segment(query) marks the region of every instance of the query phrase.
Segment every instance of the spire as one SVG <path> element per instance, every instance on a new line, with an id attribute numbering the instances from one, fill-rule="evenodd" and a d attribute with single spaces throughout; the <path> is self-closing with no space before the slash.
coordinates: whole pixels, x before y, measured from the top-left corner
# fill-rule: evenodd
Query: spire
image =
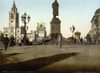
<path id="1" fill-rule="evenodd" d="M 13 0 L 13 5 L 11 10 L 15 12 L 17 9 L 15 4 L 15 0 Z"/>
<path id="2" fill-rule="evenodd" d="M 57 0 L 54 1 L 57 2 Z"/>
<path id="3" fill-rule="evenodd" d="M 16 0 L 13 0 L 13 7 L 11 7 L 15 9 L 16 8 L 15 1 Z"/>

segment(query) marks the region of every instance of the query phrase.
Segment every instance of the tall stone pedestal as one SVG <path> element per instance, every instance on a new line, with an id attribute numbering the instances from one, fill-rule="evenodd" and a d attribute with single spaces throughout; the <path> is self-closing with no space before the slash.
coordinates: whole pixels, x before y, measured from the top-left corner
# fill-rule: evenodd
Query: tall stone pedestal
<path id="1" fill-rule="evenodd" d="M 50 39 L 57 39 L 60 33 L 60 29 L 61 29 L 60 25 L 61 21 L 60 22 L 59 18 L 53 18 L 50 23 Z"/>

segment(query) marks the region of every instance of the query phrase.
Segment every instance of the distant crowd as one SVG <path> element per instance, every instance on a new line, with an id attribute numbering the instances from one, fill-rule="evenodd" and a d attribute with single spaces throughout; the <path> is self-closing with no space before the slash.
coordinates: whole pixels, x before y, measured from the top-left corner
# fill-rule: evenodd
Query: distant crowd
<path id="1" fill-rule="evenodd" d="M 53 40 L 48 39 L 50 40 L 43 40 L 37 43 L 35 41 L 34 44 L 36 45 L 45 44 L 43 45 L 50 43 L 50 42 L 53 43 L 55 43 L 53 42 L 57 43 L 61 49 L 63 43 L 66 44 L 66 43 L 71 44 L 69 43 L 76 44 L 90 44 L 91 45 L 92 43 L 91 40 L 92 42 L 91 37 L 88 42 L 87 40 L 82 38 L 82 36 L 78 41 L 76 38 L 72 37 L 69 39 L 64 39 L 60 33 L 58 37 L 56 40 L 56 42 L 55 42 L 53 38 Z M 5 50 L 7 50 L 7 47 L 10 46 L 11 47 L 17 45 L 21 46 L 24 45 L 32 45 L 32 42 L 30 42 L 27 40 L 23 40 L 21 41 L 17 44 L 16 44 L 14 36 L 9 37 L 11 38 L 6 37 L 8 36 L 6 35 L 3 40 L 3 43 L 5 47 Z M 67 40 L 67 41 L 66 42 L 66 40 Z M 68 40 L 69 40 L 69 41 L 68 42 Z"/>

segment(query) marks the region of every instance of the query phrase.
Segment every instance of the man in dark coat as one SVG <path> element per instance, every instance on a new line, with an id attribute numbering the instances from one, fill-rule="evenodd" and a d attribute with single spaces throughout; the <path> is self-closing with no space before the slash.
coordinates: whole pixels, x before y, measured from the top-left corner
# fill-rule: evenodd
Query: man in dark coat
<path id="1" fill-rule="evenodd" d="M 7 34 L 5 38 L 4 36 L 4 41 L 3 41 L 5 48 L 6 51 L 9 43 L 9 37 L 8 39 Z"/>
<path id="2" fill-rule="evenodd" d="M 12 35 L 10 39 L 10 44 L 9 42 L 10 45 L 8 46 L 14 46 L 15 44 L 15 39 L 13 35 Z"/>

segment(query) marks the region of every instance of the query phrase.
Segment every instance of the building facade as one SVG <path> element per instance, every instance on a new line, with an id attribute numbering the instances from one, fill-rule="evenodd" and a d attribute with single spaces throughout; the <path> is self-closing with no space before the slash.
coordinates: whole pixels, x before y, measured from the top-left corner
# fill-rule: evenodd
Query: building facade
<path id="1" fill-rule="evenodd" d="M 15 1 L 13 1 L 13 5 L 10 12 L 9 13 L 9 26 L 8 27 L 4 27 L 4 36 L 7 35 L 10 39 L 11 36 L 15 36 L 14 37 L 17 43 L 22 37 L 23 39 L 24 27 L 20 26 L 22 27 L 19 27 L 19 14 L 15 4 Z"/>
<path id="2" fill-rule="evenodd" d="M 97 9 L 93 17 L 91 22 L 92 24 L 91 29 L 89 33 L 90 37 L 91 35 L 92 42 L 97 42 L 95 41 L 100 40 L 100 8 L 98 9 Z"/>
<path id="3" fill-rule="evenodd" d="M 36 37 L 35 35 L 36 42 L 37 41 L 41 41 L 47 39 L 47 36 L 46 29 L 45 25 L 41 23 L 42 24 L 38 24 L 37 26 L 37 30 L 35 32 Z"/>
<path id="4" fill-rule="evenodd" d="M 16 43 L 18 43 L 22 41 L 24 36 L 24 31 L 25 33 L 24 28 L 24 26 L 19 27 L 19 14 L 16 6 L 15 1 L 13 1 L 13 5 L 10 12 L 9 13 L 9 26 L 8 27 L 4 27 L 4 37 L 6 34 L 9 38 L 13 36 L 14 36 Z M 43 25 L 39 25 L 38 27 L 37 25 L 37 29 L 38 30 L 34 31 L 32 29 L 30 33 L 26 33 L 27 40 L 28 38 L 30 42 L 35 42 L 33 41 L 37 38 L 39 40 L 41 40 L 45 38 L 46 36 L 46 27 Z"/>

